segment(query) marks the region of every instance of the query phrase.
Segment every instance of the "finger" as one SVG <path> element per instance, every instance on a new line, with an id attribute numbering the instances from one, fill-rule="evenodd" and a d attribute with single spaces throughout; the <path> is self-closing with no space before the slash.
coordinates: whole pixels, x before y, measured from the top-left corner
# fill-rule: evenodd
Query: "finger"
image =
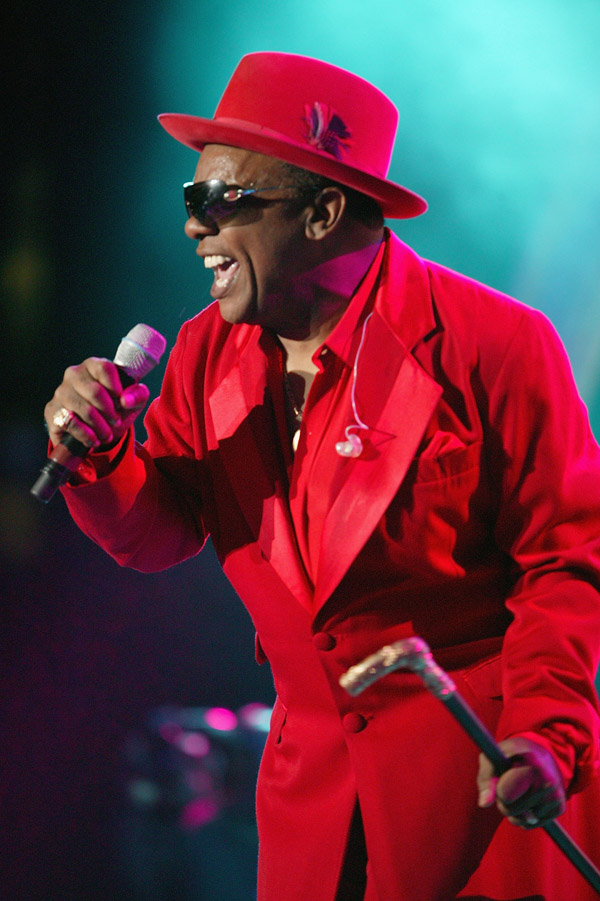
<path id="1" fill-rule="evenodd" d="M 499 801 L 498 805 L 500 809 L 510 820 L 518 825 L 537 825 L 555 818 L 564 812 L 565 806 L 564 800 L 553 792 L 537 792 L 518 806 L 517 810 L 514 806 L 508 808 Z"/>
<path id="2" fill-rule="evenodd" d="M 498 808 L 514 824 L 528 829 L 533 828 L 555 818 L 563 812 L 565 807 L 564 791 L 560 782 L 554 782 L 544 766 L 527 766 L 508 771 L 499 781 L 497 795 Z"/>
<path id="3" fill-rule="evenodd" d="M 46 406 L 46 421 L 54 424 L 48 426 L 48 431 L 51 442 L 55 446 L 68 434 L 90 448 L 98 447 L 101 443 L 111 440 L 113 436 L 112 430 L 104 421 L 100 421 L 98 413 L 92 419 L 97 418 L 95 425 L 88 424 L 73 411 L 64 406 L 56 407 L 53 401 Z M 56 412 L 60 413 L 60 418 L 64 418 L 65 411 L 69 414 L 67 422 L 60 426 L 55 425 Z"/>
<path id="4" fill-rule="evenodd" d="M 89 374 L 93 380 L 100 384 L 112 395 L 116 397 L 122 393 L 123 389 L 119 367 L 114 362 L 102 357 L 90 357 L 82 364 L 83 370 Z"/>
<path id="5" fill-rule="evenodd" d="M 149 397 L 149 389 L 143 383 L 135 383 L 123 389 L 121 381 L 121 374 L 118 368 L 110 361 L 99 358 L 89 358 L 87 371 L 92 377 L 92 382 L 84 378 L 82 385 L 82 396 L 86 397 L 111 425 L 119 427 L 125 420 L 127 414 L 135 414 L 127 417 L 129 422 L 133 421 L 138 412 L 146 405 Z M 105 388 L 109 395 L 104 394 Z"/>
<path id="6" fill-rule="evenodd" d="M 538 817 L 530 812 L 520 817 L 507 817 L 508 822 L 523 829 L 528 830 L 538 827 L 543 824 Z"/>
<path id="7" fill-rule="evenodd" d="M 478 806 L 483 807 L 488 807 L 492 805 L 496 796 L 497 777 L 495 776 L 493 767 L 490 761 L 482 754 L 480 754 L 479 761 L 479 769 L 477 777 L 478 797 Z"/>
<path id="8" fill-rule="evenodd" d="M 112 361 L 99 358 L 89 358 L 81 366 L 71 367 L 65 372 L 64 385 L 68 385 L 78 396 L 86 401 L 92 406 L 111 424 L 116 424 L 120 419 L 120 412 L 118 408 L 118 400 L 123 390 L 118 369 Z M 85 421 L 89 421 L 84 409 L 77 407 L 76 412 Z"/>
<path id="9" fill-rule="evenodd" d="M 498 779 L 497 795 L 499 803 L 511 812 L 518 813 L 519 803 L 524 804 L 530 793 L 535 789 L 534 780 L 534 771 L 532 767 L 528 766 L 515 766 L 507 771 Z"/>
<path id="10" fill-rule="evenodd" d="M 83 424 L 73 412 L 64 407 L 57 407 L 51 402 L 45 407 L 45 416 L 48 427 L 48 433 L 53 446 L 64 440 L 65 436 L 71 434 L 88 447 L 95 447 L 100 443 L 94 432 Z"/>
<path id="11" fill-rule="evenodd" d="M 117 407 L 117 399 L 122 390 L 118 369 L 112 362 L 101 358 L 90 358 L 80 365 L 69 367 L 65 372 L 63 381 L 56 391 L 52 400 L 46 407 L 46 419 L 50 437 L 55 445 L 67 432 L 89 446 L 112 441 L 114 437 L 113 428 L 121 426 L 121 415 Z M 68 411 L 74 416 L 65 423 L 54 418 L 59 410 Z"/>
<path id="12" fill-rule="evenodd" d="M 547 805 L 562 807 L 565 800 L 564 786 L 548 753 L 545 751 L 513 758 L 520 761 L 503 775 L 499 781 L 497 791 L 499 806 L 513 816 L 518 816 L 525 811 L 542 809 Z"/>
<path id="13" fill-rule="evenodd" d="M 554 819 L 564 813 L 566 808 L 566 804 L 563 798 L 553 798 L 547 802 L 540 805 L 537 805 L 533 813 L 539 818 L 540 822 Z"/>
<path id="14" fill-rule="evenodd" d="M 120 416 L 115 412 L 113 402 L 108 403 L 101 393 L 107 390 L 98 385 L 98 390 L 92 388 L 80 389 L 86 391 L 83 395 L 76 392 L 63 384 L 58 388 L 52 401 L 46 407 L 46 417 L 50 437 L 54 444 L 68 433 L 88 446 L 112 441 L 114 427 L 121 424 Z M 56 413 L 65 409 L 71 413 L 69 420 L 62 426 L 57 424 Z M 97 405 L 103 408 L 101 412 Z"/>
<path id="15" fill-rule="evenodd" d="M 145 384 L 136 384 L 125 389 L 119 398 L 119 405 L 123 412 L 130 412 L 134 411 L 139 412 L 147 403 L 149 396 L 149 390 Z"/>
<path id="16" fill-rule="evenodd" d="M 513 802 L 508 802 L 503 796 L 502 791 L 499 787 L 497 794 L 498 803 L 502 805 L 511 815 L 518 816 L 524 812 L 535 809 L 540 809 L 550 805 L 556 805 L 560 806 L 562 798 L 561 793 L 557 791 L 554 785 L 547 784 L 537 788 L 534 786 L 528 791 Z"/>
<path id="17" fill-rule="evenodd" d="M 532 829 L 545 824 L 557 818 L 564 810 L 564 805 L 555 803 L 550 805 L 545 805 L 541 807 L 535 807 L 528 811 L 523 812 L 520 816 L 507 816 L 508 822 L 525 829 Z"/>

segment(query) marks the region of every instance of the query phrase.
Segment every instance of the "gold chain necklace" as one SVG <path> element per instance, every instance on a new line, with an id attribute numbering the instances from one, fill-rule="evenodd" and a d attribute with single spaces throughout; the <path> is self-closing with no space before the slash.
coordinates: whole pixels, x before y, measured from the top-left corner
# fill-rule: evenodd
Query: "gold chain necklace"
<path id="1" fill-rule="evenodd" d="M 298 407 L 297 399 L 289 378 L 288 371 L 284 368 L 283 374 L 284 378 L 284 387 L 287 400 L 288 420 L 288 427 L 292 426 L 290 429 L 292 441 L 292 448 L 295 453 L 299 444 L 300 434 L 300 430 L 303 412 L 303 405 Z"/>

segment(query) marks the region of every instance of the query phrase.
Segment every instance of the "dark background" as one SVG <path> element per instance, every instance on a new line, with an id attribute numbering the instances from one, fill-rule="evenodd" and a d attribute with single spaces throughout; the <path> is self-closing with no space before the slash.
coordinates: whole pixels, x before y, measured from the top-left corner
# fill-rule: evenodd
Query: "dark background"
<path id="1" fill-rule="evenodd" d="M 431 203 L 426 218 L 395 226 L 398 234 L 423 254 L 515 295 L 548 313 L 563 336 L 595 428 L 600 424 L 599 278 L 598 235 L 600 221 L 598 60 L 599 6 L 589 2 L 467 2 L 384 3 L 375 19 L 357 2 L 250 3 L 237 0 L 222 8 L 204 2 L 36 3 L 28 0 L 2 12 L 4 88 L 1 243 L 2 320 L 0 466 L 0 563 L 2 567 L 1 698 L 1 894 L 8 899 L 252 898 L 255 835 L 248 800 L 255 758 L 238 763 L 257 738 L 235 732 L 224 751 L 216 735 L 198 724 L 216 745 L 214 759 L 232 761 L 237 781 L 221 816 L 181 828 L 181 797 L 156 805 L 131 802 L 132 771 L 149 768 L 146 790 L 166 779 L 186 785 L 187 757 L 167 754 L 157 735 L 156 711 L 272 704 L 271 674 L 253 662 L 253 627 L 208 549 L 202 556 L 164 573 L 148 576 L 121 570 L 74 528 L 59 497 L 43 508 L 28 495 L 46 452 L 41 412 L 67 366 L 93 353 L 112 357 L 120 339 L 137 321 L 148 321 L 173 343 L 181 323 L 206 305 L 208 283 L 183 235 L 182 182 L 192 177 L 195 156 L 164 135 L 154 117 L 165 110 L 210 115 L 239 56 L 256 49 L 279 49 L 322 57 L 372 79 L 402 107 L 401 130 L 390 176 L 425 195 Z M 159 390 L 162 367 L 148 379 L 153 394 Z"/>
<path id="2" fill-rule="evenodd" d="M 133 260 L 137 241 L 132 235 L 132 250 L 119 242 L 113 227 L 120 208 L 134 210 L 143 192 L 153 189 L 134 174 L 145 130 L 156 131 L 156 109 L 145 96 L 140 71 L 145 34 L 141 4 L 38 4 L 25 3 L 15 9 L 5 28 L 5 94 L 2 241 L 2 429 L 0 435 L 0 560 L 2 567 L 1 648 L 1 792 L 0 895 L 9 899 L 107 899 L 133 896 L 134 886 L 143 898 L 223 897 L 242 898 L 254 875 L 242 887 L 228 876 L 222 880 L 222 895 L 200 886 L 210 886 L 210 876 L 186 870 L 190 854 L 204 858 L 206 867 L 223 867 L 229 836 L 226 823 L 207 838 L 178 828 L 178 807 L 136 818 L 128 803 L 126 753 L 130 736 L 146 729 L 151 712 L 165 705 L 188 708 L 221 706 L 234 710 L 249 702 L 273 703 L 272 681 L 268 668 L 255 665 L 251 621 L 223 576 L 210 548 L 202 557 L 153 577 L 121 569 L 74 528 L 59 496 L 45 508 L 28 496 L 46 452 L 42 410 L 67 365 L 93 353 L 113 356 L 121 336 L 138 321 L 149 321 L 173 341 L 183 317 L 159 297 L 145 304 L 144 285 L 152 277 L 145 263 Z M 237 824 L 228 831 L 236 838 L 234 856 L 255 840 L 245 807 Z M 156 874 L 138 889 L 135 861 L 152 852 L 146 871 Z M 183 224 L 180 178 L 177 185 L 176 230 Z M 148 380 L 157 393 L 163 367 Z M 235 871 L 235 859 L 225 863 Z"/>

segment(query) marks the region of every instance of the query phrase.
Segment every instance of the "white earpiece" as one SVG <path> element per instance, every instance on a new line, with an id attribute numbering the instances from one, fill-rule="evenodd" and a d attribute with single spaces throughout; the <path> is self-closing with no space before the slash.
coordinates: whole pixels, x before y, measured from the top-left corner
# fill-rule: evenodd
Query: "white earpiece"
<path id="1" fill-rule="evenodd" d="M 363 450 L 363 444 L 358 434 L 352 432 L 347 434 L 347 440 L 338 442 L 335 444 L 336 452 L 341 456 L 354 458 L 360 456 Z"/>
<path id="2" fill-rule="evenodd" d="M 354 424 L 346 427 L 345 431 L 346 441 L 341 441 L 336 443 L 335 448 L 338 455 L 349 458 L 355 458 L 360 456 L 363 451 L 363 446 L 360 436 L 353 430 L 360 429 L 368 430 L 370 428 L 360 417 L 357 410 L 356 399 L 356 384 L 359 358 L 365 338 L 366 328 L 372 313 L 369 313 L 364 322 L 360 341 L 354 362 L 351 395 L 351 404 L 355 420 Z"/>

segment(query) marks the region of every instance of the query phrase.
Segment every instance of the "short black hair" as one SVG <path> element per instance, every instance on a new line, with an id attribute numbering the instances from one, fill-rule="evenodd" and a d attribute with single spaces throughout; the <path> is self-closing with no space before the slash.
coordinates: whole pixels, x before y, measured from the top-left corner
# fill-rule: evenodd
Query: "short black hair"
<path id="1" fill-rule="evenodd" d="M 281 161 L 281 171 L 286 182 L 290 186 L 297 189 L 303 200 L 312 195 L 316 195 L 325 188 L 333 186 L 342 191 L 346 198 L 348 215 L 370 228 L 378 228 L 383 227 L 384 221 L 383 213 L 377 201 L 365 194 L 326 177 L 286 162 Z"/>

